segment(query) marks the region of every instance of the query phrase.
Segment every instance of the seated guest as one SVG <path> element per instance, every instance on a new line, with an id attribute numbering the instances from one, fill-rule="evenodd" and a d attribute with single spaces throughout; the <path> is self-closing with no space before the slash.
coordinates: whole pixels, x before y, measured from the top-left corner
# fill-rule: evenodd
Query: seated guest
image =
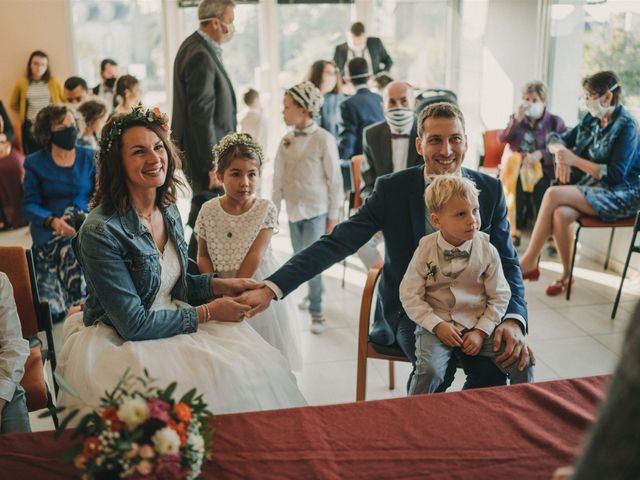
<path id="1" fill-rule="evenodd" d="M 97 187 L 90 212 L 80 231 L 74 246 L 87 278 L 88 295 L 84 310 L 69 317 L 65 324 L 65 338 L 58 365 L 61 376 L 80 393 L 84 405 L 96 408 L 105 389 L 115 385 L 126 369 L 139 376 L 146 369 L 162 386 L 177 381 L 177 394 L 181 395 L 196 387 L 214 413 L 302 406 L 305 402 L 281 354 L 267 343 L 243 319 L 248 307 L 227 296 L 260 285 L 249 279 L 219 279 L 210 274 L 193 276 L 187 273 L 187 248 L 179 212 L 175 204 L 179 182 L 175 174 L 180 161 L 179 154 L 169 139 L 166 115 L 136 107 L 130 114 L 113 116 L 104 128 L 97 160 Z M 58 404 L 71 405 L 78 401 L 62 390 Z"/>
<path id="2" fill-rule="evenodd" d="M 17 81 L 11 94 L 10 105 L 11 109 L 18 114 L 21 123 L 22 133 L 22 148 L 25 156 L 38 150 L 40 146 L 34 137 L 33 126 L 37 115 L 40 110 L 48 105 L 62 102 L 64 101 L 62 84 L 51 74 L 48 56 L 43 52 L 38 50 L 31 53 L 27 66 L 26 75 Z"/>
<path id="3" fill-rule="evenodd" d="M 84 101 L 85 101 L 88 95 L 88 87 L 86 82 L 83 78 L 76 76 L 72 76 L 67 79 L 64 84 L 64 96 L 66 103 L 72 106 L 77 106 Z"/>
<path id="4" fill-rule="evenodd" d="M 409 390 L 410 395 L 435 392 L 442 383 L 454 348 L 458 348 L 471 357 L 478 355 L 493 359 L 504 353 L 493 349 L 494 332 L 506 311 L 512 293 L 502 271 L 498 250 L 491 244 L 487 233 L 479 232 L 480 224 L 478 191 L 472 180 L 460 176 L 443 175 L 435 177 L 426 189 L 425 200 L 431 223 L 439 231 L 426 235 L 421 239 L 400 285 L 400 299 L 407 316 L 416 323 L 416 366 Z M 527 383 L 533 380 L 533 371 L 527 364 L 523 371 L 513 364 L 504 370 L 512 384 Z"/>
<path id="5" fill-rule="evenodd" d="M 104 58 L 100 64 L 100 72 L 101 82 L 92 89 L 93 95 L 94 95 L 104 100 L 110 111 L 115 106 L 114 91 L 115 82 L 119 75 L 119 67 L 115 60 L 108 58 Z"/>
<path id="6" fill-rule="evenodd" d="M 547 87 L 543 82 L 531 81 L 524 86 L 522 92 L 522 102 L 511 117 L 507 126 L 499 135 L 500 142 L 509 144 L 510 148 L 514 153 L 507 162 L 514 162 L 513 188 L 505 184 L 506 191 L 512 191 L 515 217 L 511 219 L 512 229 L 515 225 L 514 242 L 517 247 L 520 242 L 521 230 L 533 225 L 541 204 L 544 193 L 555 178 L 554 158 L 547 148 L 547 137 L 551 132 L 562 133 L 567 129 L 561 117 L 552 114 L 546 109 Z M 523 186 L 523 178 L 527 181 Z M 506 170 L 512 170 L 507 166 Z"/>
<path id="7" fill-rule="evenodd" d="M 30 223 L 37 282 L 41 299 L 49 304 L 54 322 L 63 320 L 71 306 L 79 304 L 84 300 L 86 289 L 82 271 L 71 248 L 71 240 L 75 235 L 94 189 L 94 150 L 76 145 L 77 129 L 74 113 L 67 105 L 51 105 L 41 110 L 36 119 L 33 131 L 43 149 L 25 157 L 24 198 L 23 211 Z"/>
<path id="8" fill-rule="evenodd" d="M 340 158 L 349 160 L 355 155 L 363 154 L 362 137 L 364 128 L 370 125 L 384 120 L 384 115 L 382 107 L 382 98 L 368 89 L 367 82 L 369 76 L 366 62 L 361 58 L 354 58 L 348 64 L 349 80 L 356 89 L 355 94 L 344 101 L 340 106 L 340 110 L 343 124 L 339 136 L 339 150 Z"/>
<path id="9" fill-rule="evenodd" d="M 24 366 L 29 354 L 29 342 L 22 335 L 21 326 L 13 294 L 12 286 L 6 274 L 0 271 L 0 433 L 30 432 L 29 420 L 24 389 L 20 384 L 24 371 Z"/>
<path id="10" fill-rule="evenodd" d="M 328 131 L 338 140 L 339 132 L 341 123 L 340 106 L 346 97 L 341 92 L 342 82 L 336 66 L 333 61 L 319 60 L 312 64 L 311 68 L 307 76 L 307 80 L 311 81 L 320 91 L 325 99 L 320 112 L 319 125 L 323 128 Z"/>
<path id="11" fill-rule="evenodd" d="M 498 180 L 487 175 L 461 167 L 467 148 L 463 115 L 457 107 L 448 103 L 436 103 L 425 108 L 419 116 L 416 149 L 423 156 L 424 165 L 416 166 L 379 178 L 371 195 L 352 217 L 338 225 L 333 231 L 290 259 L 287 263 L 265 280 L 265 287 L 248 292 L 239 297 L 242 301 L 254 306 L 249 315 L 268 307 L 271 300 L 290 294 L 301 284 L 353 253 L 363 245 L 378 231 L 382 231 L 385 241 L 384 265 L 379 284 L 374 323 L 369 338 L 373 343 L 399 349 L 415 364 L 415 323 L 408 317 L 401 304 L 399 296 L 399 284 L 423 235 L 436 231 L 427 219 L 423 198 L 427 176 L 454 173 L 472 179 L 480 191 L 479 200 L 482 231 L 489 235 L 491 244 L 498 249 L 504 274 L 511 290 L 511 297 L 506 313 L 494 333 L 494 348 L 498 350 L 505 341 L 505 353 L 496 358 L 501 367 L 506 367 L 517 361 L 520 368 L 525 368 L 530 355 L 524 336 L 527 330 L 527 310 L 517 254 L 511 242 L 502 187 Z M 507 378 L 489 359 L 480 356 L 470 357 L 459 352 L 467 375 L 466 388 L 504 384 Z M 441 389 L 448 387 L 452 381 L 457 362 L 453 361 Z M 536 364 L 532 356 L 531 365 Z"/>
<path id="12" fill-rule="evenodd" d="M 610 479 L 631 480 L 637 478 L 640 471 L 640 457 L 637 453 L 637 441 L 640 418 L 640 403 L 637 396 L 640 391 L 640 306 L 639 304 L 627 330 L 621 357 L 612 379 L 604 402 L 600 408 L 597 420 L 591 430 L 585 446 L 576 462 L 575 467 L 563 467 L 555 472 L 552 480 L 591 480 Z"/>
<path id="13" fill-rule="evenodd" d="M 337 45 L 334 52 L 334 61 L 338 68 L 341 75 L 345 75 L 345 67 L 352 58 L 361 58 L 365 60 L 367 64 L 367 71 L 374 75 L 378 74 L 381 71 L 389 71 L 393 63 L 380 38 L 376 37 L 368 37 L 365 32 L 365 25 L 361 22 L 356 22 L 351 25 L 349 32 L 347 32 L 347 42 Z"/>
<path id="14" fill-rule="evenodd" d="M 130 113 L 134 107 L 138 105 L 140 102 L 142 94 L 140 87 L 139 81 L 136 77 L 127 74 L 120 77 L 117 79 L 115 87 L 115 95 L 114 100 L 116 105 L 114 109 L 114 114 L 123 114 Z"/>
<path id="15" fill-rule="evenodd" d="M 20 152 L 13 148 L 9 138 L 5 132 L 5 124 L 3 119 L 0 115 L 0 230 L 11 227 L 16 228 L 21 227 L 27 224 L 22 212 L 23 192 L 22 178 L 24 174 L 24 170 L 23 166 L 24 158 Z"/>
<path id="16" fill-rule="evenodd" d="M 561 184 L 569 181 L 572 169 L 578 169 L 588 174 L 576 185 L 563 185 L 551 187 L 545 192 L 528 248 L 520 259 L 524 278 L 534 280 L 539 279 L 538 259 L 547 237 L 553 234 L 563 266 L 562 277 L 546 289 L 547 295 L 558 295 L 566 291 L 572 252 L 573 235 L 572 224 L 582 215 L 591 215 L 605 221 L 634 216 L 640 207 L 640 135 L 637 122 L 621 103 L 622 87 L 616 74 L 610 71 L 603 71 L 586 78 L 583 82 L 588 113 L 576 127 L 560 135 L 552 134 L 548 140 L 549 150 L 556 152 L 556 176 Z"/>
<path id="17" fill-rule="evenodd" d="M 106 104 L 101 100 L 87 100 L 78 107 L 78 111 L 83 117 L 85 126 L 84 130 L 78 139 L 77 144 L 82 146 L 86 146 L 94 149 L 98 149 L 98 141 L 102 130 L 107 120 L 109 112 Z"/>

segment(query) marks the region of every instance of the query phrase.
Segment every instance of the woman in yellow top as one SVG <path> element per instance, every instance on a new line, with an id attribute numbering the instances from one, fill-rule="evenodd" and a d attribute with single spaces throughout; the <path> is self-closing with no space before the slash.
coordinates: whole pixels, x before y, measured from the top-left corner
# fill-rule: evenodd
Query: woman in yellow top
<path id="1" fill-rule="evenodd" d="M 10 106 L 19 116 L 22 132 L 22 144 L 25 155 L 35 152 L 41 148 L 34 139 L 32 128 L 36 116 L 41 109 L 50 104 L 63 102 L 63 88 L 61 83 L 51 75 L 48 56 L 44 52 L 37 50 L 31 53 L 27 66 L 26 76 L 19 78 L 13 89 L 10 100 Z"/>

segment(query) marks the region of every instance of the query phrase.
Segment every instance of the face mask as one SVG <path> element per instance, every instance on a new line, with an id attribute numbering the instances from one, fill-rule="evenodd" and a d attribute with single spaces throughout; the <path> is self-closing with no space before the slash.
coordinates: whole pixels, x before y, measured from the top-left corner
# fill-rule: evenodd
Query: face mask
<path id="1" fill-rule="evenodd" d="M 603 106 L 600 101 L 602 97 L 606 96 L 606 93 L 595 99 L 585 98 L 585 106 L 591 115 L 601 120 L 608 112 L 613 110 L 614 106 Z M 608 91 L 614 91 L 618 86 L 617 82 L 615 85 L 611 87 Z"/>
<path id="2" fill-rule="evenodd" d="M 414 113 L 412 109 L 406 108 L 395 108 L 385 111 L 385 118 L 390 127 L 391 133 L 403 133 L 407 131 L 413 123 L 414 119 Z"/>
<path id="3" fill-rule="evenodd" d="M 75 146 L 77 138 L 77 128 L 74 126 L 50 133 L 52 143 L 62 149 L 67 150 L 72 150 Z"/>
<path id="4" fill-rule="evenodd" d="M 525 115 L 530 118 L 534 119 L 538 119 L 539 118 L 543 115 L 544 110 L 544 106 L 541 102 L 538 102 L 530 104 L 529 108 L 525 111 Z"/>
<path id="5" fill-rule="evenodd" d="M 230 41 L 233 37 L 235 32 L 235 27 L 233 23 L 228 24 L 221 21 L 220 20 L 220 24 L 226 28 L 226 33 L 223 32 L 220 40 L 220 44 L 226 43 Z"/>
<path id="6" fill-rule="evenodd" d="M 116 78 L 109 78 L 104 80 L 104 84 L 107 88 L 111 90 L 114 86 L 116 81 Z"/>

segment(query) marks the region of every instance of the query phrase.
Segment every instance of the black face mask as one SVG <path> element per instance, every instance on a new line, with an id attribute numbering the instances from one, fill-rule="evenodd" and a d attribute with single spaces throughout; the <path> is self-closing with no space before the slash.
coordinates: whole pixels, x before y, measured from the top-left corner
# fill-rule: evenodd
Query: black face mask
<path id="1" fill-rule="evenodd" d="M 104 80 L 104 84 L 107 88 L 111 90 L 114 86 L 116 81 L 116 78 L 108 78 Z"/>
<path id="2" fill-rule="evenodd" d="M 73 126 L 57 131 L 51 133 L 51 140 L 53 144 L 65 150 L 71 150 L 75 148 L 77 137 L 77 128 Z"/>

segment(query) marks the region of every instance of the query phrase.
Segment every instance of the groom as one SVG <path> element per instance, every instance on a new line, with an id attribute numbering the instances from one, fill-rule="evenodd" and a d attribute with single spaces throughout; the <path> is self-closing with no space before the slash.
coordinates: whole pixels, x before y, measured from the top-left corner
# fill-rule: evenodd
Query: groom
<path id="1" fill-rule="evenodd" d="M 503 270 L 512 292 L 506 315 L 495 331 L 494 350 L 498 350 L 502 341 L 506 342 L 505 351 L 496 360 L 505 367 L 519 360 L 519 367 L 523 368 L 530 356 L 532 365 L 536 362 L 524 339 L 527 329 L 527 309 L 522 278 L 516 251 L 511 242 L 505 201 L 500 182 L 496 179 L 475 171 L 461 168 L 467 148 L 467 142 L 463 115 L 458 108 L 448 103 L 438 103 L 427 106 L 419 115 L 416 150 L 424 159 L 424 164 L 378 178 L 372 193 L 356 214 L 291 259 L 265 281 L 266 286 L 243 294 L 239 300 L 255 307 L 247 314 L 252 315 L 268 307 L 271 300 L 285 296 L 309 279 L 356 251 L 378 231 L 382 231 L 385 239 L 385 261 L 381 278 L 375 319 L 370 338 L 375 344 L 399 346 L 415 366 L 415 324 L 404 312 L 399 299 L 399 285 L 420 239 L 435 230 L 428 222 L 423 198 L 428 175 L 459 173 L 472 179 L 480 191 L 481 231 L 487 233 L 500 254 Z M 461 358 L 467 377 L 466 388 L 500 385 L 507 383 L 505 375 L 484 357 L 468 357 L 462 353 Z M 450 374 L 441 389 L 448 387 L 454 375 Z"/>

